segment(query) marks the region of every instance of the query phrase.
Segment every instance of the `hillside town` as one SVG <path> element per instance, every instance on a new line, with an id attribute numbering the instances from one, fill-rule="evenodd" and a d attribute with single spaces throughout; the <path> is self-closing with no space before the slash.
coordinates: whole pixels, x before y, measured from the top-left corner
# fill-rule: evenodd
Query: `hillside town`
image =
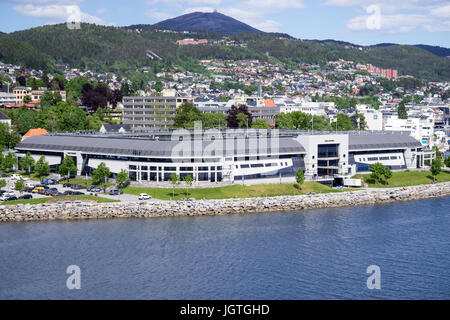
<path id="1" fill-rule="evenodd" d="M 328 62 L 326 66 L 311 64 L 303 64 L 294 69 L 276 63 L 253 60 L 200 60 L 199 63 L 207 70 L 204 74 L 188 72 L 163 72 L 156 74 L 156 79 L 150 80 L 132 93 L 136 96 L 148 97 L 175 96 L 179 98 L 174 110 L 168 115 L 169 119 L 162 125 L 135 126 L 133 117 L 124 112 L 124 104 L 120 100 L 114 109 L 109 101 L 104 110 L 110 116 L 101 120 L 106 124 L 125 124 L 130 130 L 141 129 L 168 129 L 173 123 L 173 118 L 177 108 L 181 105 L 179 101 L 190 102 L 203 113 L 226 113 L 233 106 L 246 105 L 255 120 L 264 120 L 271 128 L 276 127 L 276 119 L 279 114 L 287 114 L 296 111 L 311 115 L 321 116 L 331 123 L 335 121 L 338 114 L 344 114 L 352 119 L 361 114 L 363 121 L 355 122 L 355 129 L 379 131 L 385 130 L 407 131 L 427 148 L 437 147 L 441 152 L 447 152 L 450 133 L 449 96 L 450 84 L 446 82 L 420 82 L 409 76 L 397 76 L 397 70 L 385 69 L 370 65 L 364 65 L 342 60 Z M 39 107 L 41 96 L 48 90 L 61 95 L 61 101 L 67 101 L 67 93 L 63 88 L 31 87 L 20 85 L 18 81 L 20 77 L 28 79 L 42 79 L 44 72 L 40 70 L 29 70 L 19 66 L 0 63 L 0 73 L 2 84 L 0 95 L 0 107 L 6 110 L 19 108 L 25 106 L 31 109 Z M 93 83 L 103 83 L 112 91 L 132 86 L 132 81 L 111 73 L 99 73 L 92 70 L 81 70 L 65 64 L 57 64 L 59 76 L 68 81 L 78 78 L 82 78 Z M 92 114 L 93 110 L 83 104 L 82 97 L 74 97 L 73 103 L 88 114 Z M 401 101 L 405 101 L 406 116 L 397 112 Z M 50 74 L 46 76 L 51 81 L 54 75 Z M 145 74 L 145 67 L 141 72 Z M 150 123 L 155 119 L 148 119 Z"/>

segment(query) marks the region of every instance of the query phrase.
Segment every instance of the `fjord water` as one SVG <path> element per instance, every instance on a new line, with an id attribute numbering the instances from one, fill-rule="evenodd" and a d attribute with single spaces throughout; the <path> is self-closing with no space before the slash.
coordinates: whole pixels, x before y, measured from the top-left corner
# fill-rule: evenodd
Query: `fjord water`
<path id="1" fill-rule="evenodd" d="M 220 216 L 135 219 L 6 223 L 0 224 L 0 298 L 59 299 L 302 299 L 395 299 L 450 299 L 450 197 L 377 205 L 301 211 Z M 78 265 L 81 270 L 81 290 L 68 290 L 66 268 L 70 265 Z M 381 290 L 369 290 L 365 284 L 370 275 L 365 272 L 369 265 L 379 265 L 381 272 Z"/>

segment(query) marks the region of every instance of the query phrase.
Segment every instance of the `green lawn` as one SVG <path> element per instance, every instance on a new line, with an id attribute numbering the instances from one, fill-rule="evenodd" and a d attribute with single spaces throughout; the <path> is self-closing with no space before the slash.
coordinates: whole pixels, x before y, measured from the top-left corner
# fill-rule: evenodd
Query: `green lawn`
<path id="1" fill-rule="evenodd" d="M 35 198 L 23 200 L 19 200 L 3 202 L 0 202 L 0 205 L 6 205 L 27 204 L 36 204 L 45 203 L 51 200 L 56 199 L 54 200 L 65 199 L 82 199 L 95 200 L 95 201 L 100 203 L 105 202 L 120 202 L 119 200 L 115 200 L 106 198 L 93 196 L 89 195 L 75 195 L 71 196 L 52 197 L 40 198 Z"/>
<path id="2" fill-rule="evenodd" d="M 374 183 L 370 178 L 370 174 L 357 174 L 352 178 L 359 178 L 363 177 L 365 182 L 369 184 L 369 187 L 399 187 L 417 185 L 424 184 L 428 184 L 434 179 L 429 171 L 404 171 L 400 172 L 393 172 L 392 176 L 389 180 L 387 186 L 379 183 Z M 438 175 L 436 177 L 436 182 L 443 182 L 450 181 L 450 172 L 443 171 Z"/>
<path id="3" fill-rule="evenodd" d="M 341 190 L 337 190 L 315 182 L 306 182 L 302 184 L 302 189 L 300 193 L 295 187 L 293 183 L 289 184 L 264 184 L 247 186 L 239 185 L 226 186 L 222 187 L 204 188 L 192 188 L 187 191 L 191 194 L 186 195 L 186 190 L 183 188 L 175 188 L 175 201 L 183 198 L 208 199 L 242 198 L 258 197 L 305 194 L 311 192 L 319 193 L 342 192 Z M 124 193 L 138 195 L 141 193 L 146 193 L 154 198 L 165 200 L 170 200 L 172 197 L 172 188 L 152 188 L 128 187 L 123 189 Z M 350 189 L 344 189 L 343 191 L 347 191 Z"/>

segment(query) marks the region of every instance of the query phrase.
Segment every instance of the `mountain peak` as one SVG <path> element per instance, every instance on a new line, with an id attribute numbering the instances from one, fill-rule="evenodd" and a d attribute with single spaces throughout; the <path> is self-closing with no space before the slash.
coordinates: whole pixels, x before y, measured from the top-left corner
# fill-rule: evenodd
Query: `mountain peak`
<path id="1" fill-rule="evenodd" d="M 195 12 L 186 14 L 173 18 L 165 20 L 155 24 L 156 26 L 178 31 L 206 31 L 228 35 L 239 33 L 245 33 L 249 32 L 258 33 L 261 31 L 231 17 L 225 15 L 215 10 L 214 12 Z"/>

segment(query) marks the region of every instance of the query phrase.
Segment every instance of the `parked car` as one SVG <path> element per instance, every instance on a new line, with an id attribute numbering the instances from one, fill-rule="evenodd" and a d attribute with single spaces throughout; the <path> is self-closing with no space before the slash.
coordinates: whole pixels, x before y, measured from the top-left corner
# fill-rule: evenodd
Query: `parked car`
<path id="1" fill-rule="evenodd" d="M 121 190 L 116 189 L 114 190 L 110 190 L 109 194 L 112 195 L 119 195 L 123 194 L 123 191 Z"/>
<path id="2" fill-rule="evenodd" d="M 138 197 L 139 200 L 147 200 L 152 198 L 147 194 L 145 193 L 141 193 Z"/>
<path id="3" fill-rule="evenodd" d="M 68 183 L 64 183 L 63 186 L 64 187 L 70 188 L 72 185 L 73 184 Z"/>
<path id="4" fill-rule="evenodd" d="M 19 180 L 23 177 L 19 174 L 13 174 L 12 176 L 11 174 L 11 179 L 14 180 Z"/>
<path id="5" fill-rule="evenodd" d="M 65 194 L 60 192 L 56 192 L 53 196 L 57 197 L 58 196 L 64 196 Z"/>
<path id="6" fill-rule="evenodd" d="M 10 196 L 14 196 L 15 195 L 14 191 L 10 190 L 11 191 L 7 191 L 2 195 Z"/>
<path id="7" fill-rule="evenodd" d="M 25 194 L 21 196 L 20 195 L 19 199 L 29 199 L 33 198 L 32 194 Z"/>
<path id="8" fill-rule="evenodd" d="M 9 196 L 4 200 L 2 201 L 11 201 L 18 200 L 18 199 L 15 195 L 13 196 Z"/>
<path id="9" fill-rule="evenodd" d="M 4 178 L 9 176 L 8 175 L 3 173 L 0 173 L 0 178 Z"/>
<path id="10" fill-rule="evenodd" d="M 85 187 L 85 186 L 77 184 L 73 184 L 71 187 L 72 189 L 77 190 L 84 189 Z"/>
<path id="11" fill-rule="evenodd" d="M 42 178 L 40 182 L 41 182 L 41 184 L 49 185 L 53 185 L 58 184 L 58 181 L 54 179 L 50 178 Z"/>
<path id="12" fill-rule="evenodd" d="M 32 183 L 28 182 L 26 184 L 25 182 L 25 187 L 28 188 L 33 188 L 36 186 Z"/>

